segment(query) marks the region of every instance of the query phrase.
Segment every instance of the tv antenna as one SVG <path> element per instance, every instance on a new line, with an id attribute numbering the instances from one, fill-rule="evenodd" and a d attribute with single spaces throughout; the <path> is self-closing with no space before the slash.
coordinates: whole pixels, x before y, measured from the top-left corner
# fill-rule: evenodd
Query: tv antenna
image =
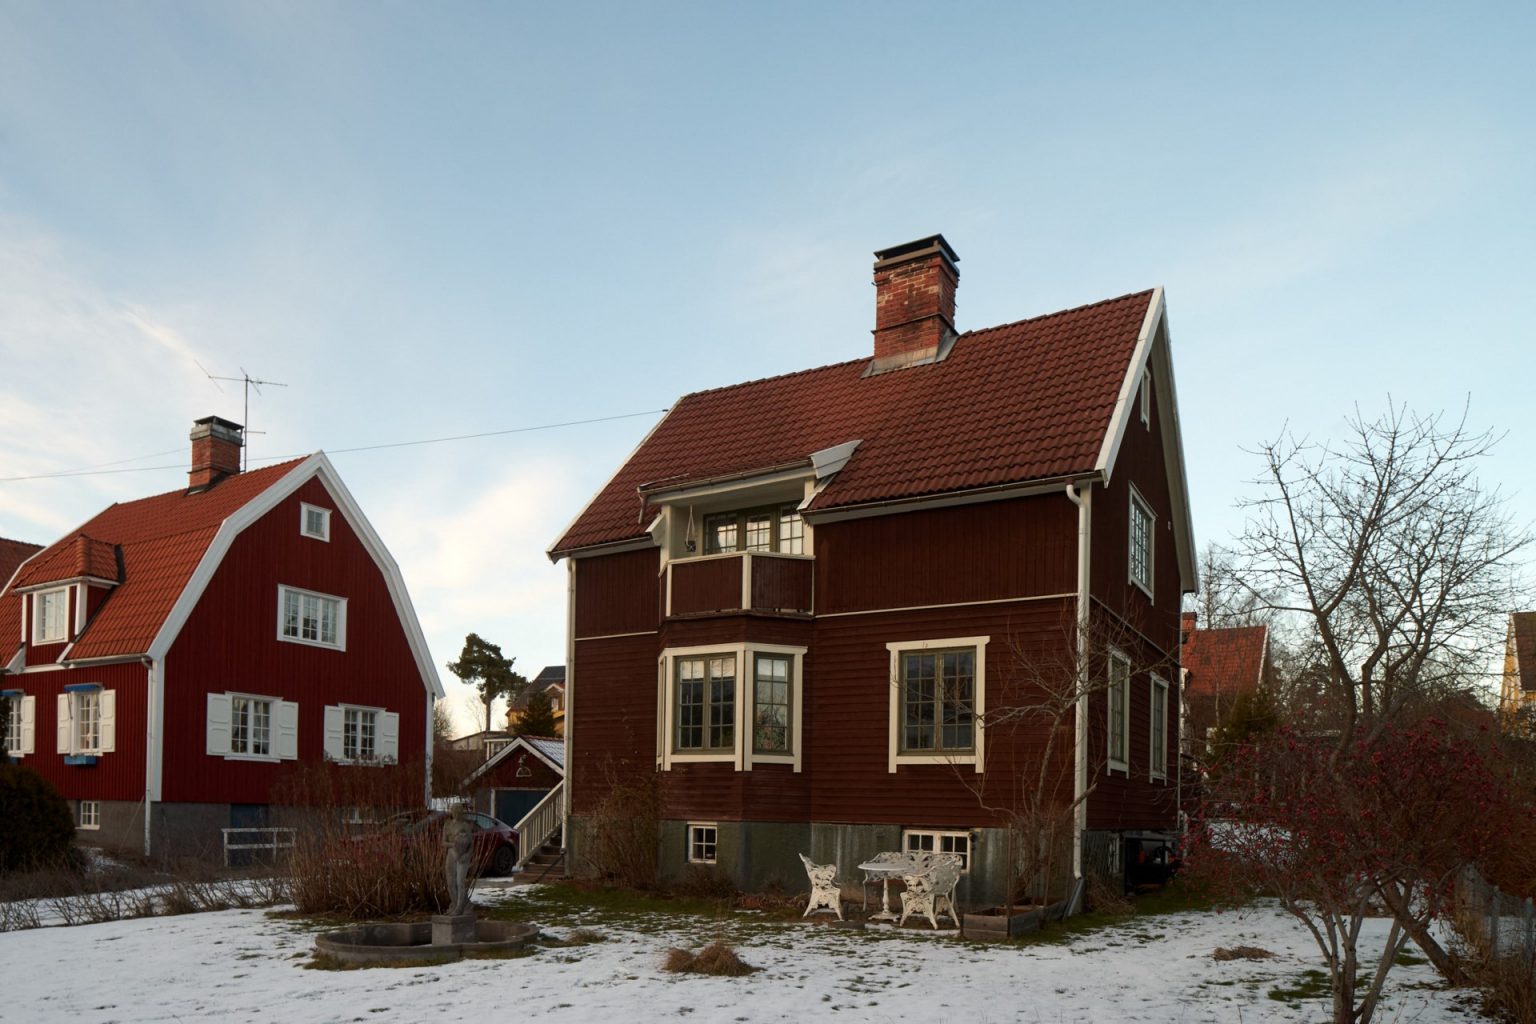
<path id="1" fill-rule="evenodd" d="M 244 391 L 244 420 L 243 427 L 245 435 L 264 434 L 266 431 L 253 431 L 249 425 L 249 396 L 253 386 L 260 397 L 262 386 L 272 386 L 287 387 L 286 383 L 265 380 L 254 378 L 241 366 L 241 376 L 237 377 L 213 375 L 199 361 L 197 365 L 222 393 L 223 389 L 218 385 L 218 381 L 242 382 Z M 248 470 L 249 445 L 242 445 L 242 471 Z"/>

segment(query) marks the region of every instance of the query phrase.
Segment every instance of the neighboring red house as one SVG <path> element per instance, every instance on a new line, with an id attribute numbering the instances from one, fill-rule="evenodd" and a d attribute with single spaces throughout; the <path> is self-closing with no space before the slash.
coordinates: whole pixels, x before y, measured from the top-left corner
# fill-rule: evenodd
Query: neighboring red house
<path id="1" fill-rule="evenodd" d="M 1183 641 L 1181 658 L 1183 707 L 1181 719 L 1181 751 L 1198 762 L 1205 752 L 1209 736 L 1228 714 L 1239 696 L 1254 693 L 1266 683 L 1270 663 L 1267 628 L 1263 625 L 1200 630 L 1197 625 L 1197 613 L 1183 614 Z"/>
<path id="2" fill-rule="evenodd" d="M 398 568 L 324 454 L 241 473 L 242 427 L 210 416 L 194 424 L 188 488 L 110 507 L 20 565 L 0 595 L 0 634 L 16 644 L 0 655 L 0 685 L 22 716 L 9 745 L 12 755 L 49 778 L 75 808 L 79 827 L 96 831 L 103 845 L 139 848 L 152 855 L 211 854 L 220 847 L 222 827 L 266 824 L 274 784 L 285 766 L 327 760 L 364 772 L 379 764 L 427 762 L 433 701 L 443 693 Z"/>
<path id="3" fill-rule="evenodd" d="M 551 558 L 567 560 L 571 588 L 566 725 L 570 863 L 581 865 L 582 833 L 618 770 L 657 772 L 663 800 L 662 874 L 676 877 L 691 863 L 712 864 L 744 886 L 804 880 L 797 852 L 836 865 L 846 881 L 872 853 L 902 847 L 953 850 L 967 858 L 961 898 L 995 901 L 1010 881 L 1007 821 L 1043 757 L 1045 728 L 1028 713 L 1049 689 L 1072 694 L 1052 769 L 1083 845 L 1115 863 L 1124 840 L 1175 827 L 1174 746 L 1177 742 L 1179 607 L 1196 574 L 1162 289 L 961 335 L 954 327 L 957 256 L 940 235 L 876 253 L 874 356 L 682 397 L 551 548 Z"/>
<path id="4" fill-rule="evenodd" d="M 492 815 L 514 826 L 564 779 L 564 743 L 560 738 L 519 736 L 512 739 L 469 775 L 465 783 L 475 810 Z"/>
<path id="5" fill-rule="evenodd" d="M 534 693 L 543 692 L 548 694 L 555 723 L 555 736 L 563 736 L 565 710 L 565 665 L 553 665 L 544 667 L 529 683 L 510 704 L 506 716 L 508 728 L 512 729 L 517 726 L 527 708 L 529 699 Z"/>

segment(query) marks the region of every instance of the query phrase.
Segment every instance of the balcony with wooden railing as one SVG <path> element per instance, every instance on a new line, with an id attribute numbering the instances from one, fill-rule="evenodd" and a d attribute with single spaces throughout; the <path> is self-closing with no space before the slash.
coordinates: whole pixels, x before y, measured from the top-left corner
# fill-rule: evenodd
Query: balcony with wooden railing
<path id="1" fill-rule="evenodd" d="M 807 615 L 813 612 L 813 558 L 809 556 L 781 554 L 773 552 L 733 552 L 672 561 L 666 566 L 663 581 L 663 606 L 668 617 L 681 617 L 750 612 Z"/>

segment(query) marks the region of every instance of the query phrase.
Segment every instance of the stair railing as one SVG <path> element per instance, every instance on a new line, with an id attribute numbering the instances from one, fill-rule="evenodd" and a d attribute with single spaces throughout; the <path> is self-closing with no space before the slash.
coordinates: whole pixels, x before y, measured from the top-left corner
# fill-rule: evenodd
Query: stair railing
<path id="1" fill-rule="evenodd" d="M 564 782 L 562 781 L 548 793 L 514 826 L 518 833 L 519 849 L 518 871 L 524 870 L 528 862 L 562 827 Z"/>

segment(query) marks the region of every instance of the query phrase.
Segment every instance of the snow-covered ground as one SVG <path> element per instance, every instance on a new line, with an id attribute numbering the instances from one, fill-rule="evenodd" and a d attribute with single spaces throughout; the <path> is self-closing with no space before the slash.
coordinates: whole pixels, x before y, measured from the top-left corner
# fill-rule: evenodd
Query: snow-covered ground
<path id="1" fill-rule="evenodd" d="M 195 1021 L 351 1022 L 524 1020 L 626 1024 L 650 1021 L 761 1022 L 803 1021 L 1110 1022 L 1308 1022 L 1328 1019 L 1324 1001 L 1284 1002 L 1270 998 L 1271 989 L 1292 987 L 1320 963 L 1307 935 L 1278 909 L 1263 907 L 1240 914 L 1188 913 L 1138 918 L 1061 943 L 1012 947 L 976 945 L 926 931 L 842 931 L 819 924 L 777 924 L 738 915 L 716 921 L 674 916 L 624 917 L 621 924 L 595 922 L 607 942 L 545 949 L 519 959 L 463 961 L 445 966 L 340 971 L 303 969 L 313 947 L 311 927 L 255 909 L 0 933 L 0 1020 L 32 1024 Z M 1442 990 L 1428 966 L 1395 967 L 1378 1021 L 1432 1023 L 1477 1020 L 1468 993 Z M 660 965 L 669 946 L 697 948 L 721 934 L 736 940 L 742 958 L 763 971 L 736 979 L 667 974 Z M 1239 945 L 1258 946 L 1278 954 L 1271 960 L 1217 962 L 1211 951 Z M 477 902 L 492 907 L 514 893 L 494 890 L 477 893 Z M 1380 942 L 1383 922 L 1371 922 L 1364 949 Z"/>

